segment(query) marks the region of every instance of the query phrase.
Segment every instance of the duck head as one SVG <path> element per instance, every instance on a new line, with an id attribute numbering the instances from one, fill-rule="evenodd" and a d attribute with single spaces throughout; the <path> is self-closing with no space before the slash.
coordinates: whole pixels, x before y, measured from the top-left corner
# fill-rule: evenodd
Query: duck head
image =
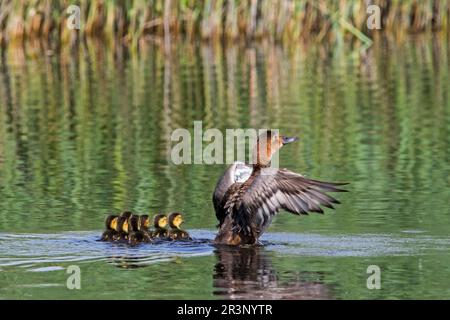
<path id="1" fill-rule="evenodd" d="M 128 220 L 128 228 L 130 232 L 132 231 L 136 231 L 140 230 L 139 223 L 139 219 L 140 217 L 133 215 Z"/>
<path id="2" fill-rule="evenodd" d="M 268 130 L 261 134 L 257 139 L 255 147 L 253 151 L 253 164 L 262 167 L 266 167 L 270 166 L 272 157 L 281 147 L 287 144 L 297 141 L 299 137 L 292 137 L 282 136 L 278 134 L 278 132 L 272 130 Z"/>
<path id="3" fill-rule="evenodd" d="M 138 224 L 139 230 L 147 230 L 149 228 L 150 224 L 150 219 L 148 215 L 142 215 L 139 217 L 139 221 Z"/>
<path id="4" fill-rule="evenodd" d="M 174 229 L 179 229 L 181 224 L 184 222 L 182 216 L 182 214 L 177 212 L 175 212 L 170 214 L 168 219 L 169 221 L 169 226 Z"/>
<path id="5" fill-rule="evenodd" d="M 113 228 L 113 221 L 116 226 L 117 222 L 117 215 L 108 215 L 105 220 L 105 226 L 107 230 L 115 230 L 115 228 Z"/>
<path id="6" fill-rule="evenodd" d="M 164 228 L 166 227 L 168 223 L 168 219 L 167 219 L 166 215 L 162 214 L 156 214 L 154 218 L 154 227 L 157 228 Z"/>
<path id="7" fill-rule="evenodd" d="M 129 225 L 128 219 L 125 217 L 121 216 L 117 218 L 117 223 L 115 223 L 115 230 L 119 232 L 129 233 L 130 230 Z"/>
<path id="8" fill-rule="evenodd" d="M 125 211 L 121 213 L 120 216 L 120 217 L 124 217 L 128 219 L 133 215 L 132 212 L 128 211 Z"/>

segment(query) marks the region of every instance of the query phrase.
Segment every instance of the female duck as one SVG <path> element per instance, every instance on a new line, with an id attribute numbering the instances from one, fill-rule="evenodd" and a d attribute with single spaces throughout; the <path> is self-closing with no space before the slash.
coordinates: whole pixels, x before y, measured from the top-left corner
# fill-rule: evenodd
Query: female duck
<path id="1" fill-rule="evenodd" d="M 321 205 L 332 209 L 334 204 L 339 202 L 324 192 L 339 192 L 346 191 L 337 187 L 346 183 L 332 183 L 309 179 L 286 169 L 270 168 L 272 155 L 284 145 L 299 140 L 295 137 L 286 137 L 280 136 L 274 131 L 269 130 L 258 137 L 253 154 L 253 165 L 236 162 L 228 168 L 218 182 L 213 195 L 213 202 L 217 218 L 219 222 L 219 230 L 214 242 L 221 244 L 236 245 L 257 243 L 259 238 L 270 224 L 274 215 L 281 209 L 298 215 L 313 212 L 323 213 Z"/>

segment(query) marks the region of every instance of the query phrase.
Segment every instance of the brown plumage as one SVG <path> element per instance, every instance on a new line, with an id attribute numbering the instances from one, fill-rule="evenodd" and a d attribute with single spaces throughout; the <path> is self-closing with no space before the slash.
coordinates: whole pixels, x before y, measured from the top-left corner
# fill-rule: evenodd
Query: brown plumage
<path id="1" fill-rule="evenodd" d="M 274 215 L 282 209 L 295 214 L 307 214 L 311 212 L 323 213 L 322 206 L 334 209 L 333 205 L 340 202 L 324 192 L 338 192 L 347 191 L 339 188 L 346 183 L 337 183 L 325 182 L 306 178 L 301 175 L 285 169 L 270 168 L 270 161 L 273 154 L 284 145 L 297 140 L 297 138 L 282 137 L 270 130 L 265 134 L 261 135 L 258 139 L 256 147 L 256 161 L 254 165 L 246 165 L 242 163 L 235 163 L 227 170 L 217 184 L 213 197 L 213 201 L 217 217 L 219 221 L 219 231 L 215 239 L 216 243 L 233 245 L 246 244 L 255 244 L 271 222 Z M 242 178 L 236 178 L 239 174 Z"/>

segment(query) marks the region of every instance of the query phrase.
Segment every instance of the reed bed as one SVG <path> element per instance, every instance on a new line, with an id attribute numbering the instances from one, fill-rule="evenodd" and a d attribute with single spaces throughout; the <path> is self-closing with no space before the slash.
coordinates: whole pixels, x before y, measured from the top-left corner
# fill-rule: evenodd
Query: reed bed
<path id="1" fill-rule="evenodd" d="M 367 5 L 377 4 L 381 10 L 381 31 L 396 34 L 404 34 L 431 31 L 448 30 L 450 11 L 450 0 L 282 0 L 276 1 L 254 0 L 144 0 L 80 0 L 76 1 L 62 0 L 0 0 L 0 41 L 5 42 L 13 42 L 36 38 L 57 41 L 61 43 L 73 42 L 84 36 L 104 37 L 128 44 L 137 43 L 141 38 L 149 37 L 157 39 L 169 34 L 173 37 L 180 36 L 191 38 L 233 40 L 243 39 L 247 40 L 266 39 L 277 41 L 285 41 L 339 39 L 356 37 L 365 42 L 376 31 L 367 29 Z M 72 4 L 78 5 L 80 9 L 80 29 L 76 31 L 67 28 L 68 14 L 66 10 Z"/>

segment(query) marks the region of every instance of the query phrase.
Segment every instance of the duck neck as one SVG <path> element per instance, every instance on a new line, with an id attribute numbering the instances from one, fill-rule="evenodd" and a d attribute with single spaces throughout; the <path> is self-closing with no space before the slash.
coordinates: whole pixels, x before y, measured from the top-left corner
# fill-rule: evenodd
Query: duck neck
<path id="1" fill-rule="evenodd" d="M 252 160 L 253 167 L 258 167 L 262 168 L 269 167 L 271 164 L 271 160 L 272 156 L 271 149 L 263 148 L 258 143 L 253 153 Z"/>
<path id="2" fill-rule="evenodd" d="M 257 163 L 253 165 L 253 171 L 256 172 L 254 171 L 259 171 L 265 168 L 267 168 L 271 166 L 271 162 L 265 164 L 259 163 Z"/>

